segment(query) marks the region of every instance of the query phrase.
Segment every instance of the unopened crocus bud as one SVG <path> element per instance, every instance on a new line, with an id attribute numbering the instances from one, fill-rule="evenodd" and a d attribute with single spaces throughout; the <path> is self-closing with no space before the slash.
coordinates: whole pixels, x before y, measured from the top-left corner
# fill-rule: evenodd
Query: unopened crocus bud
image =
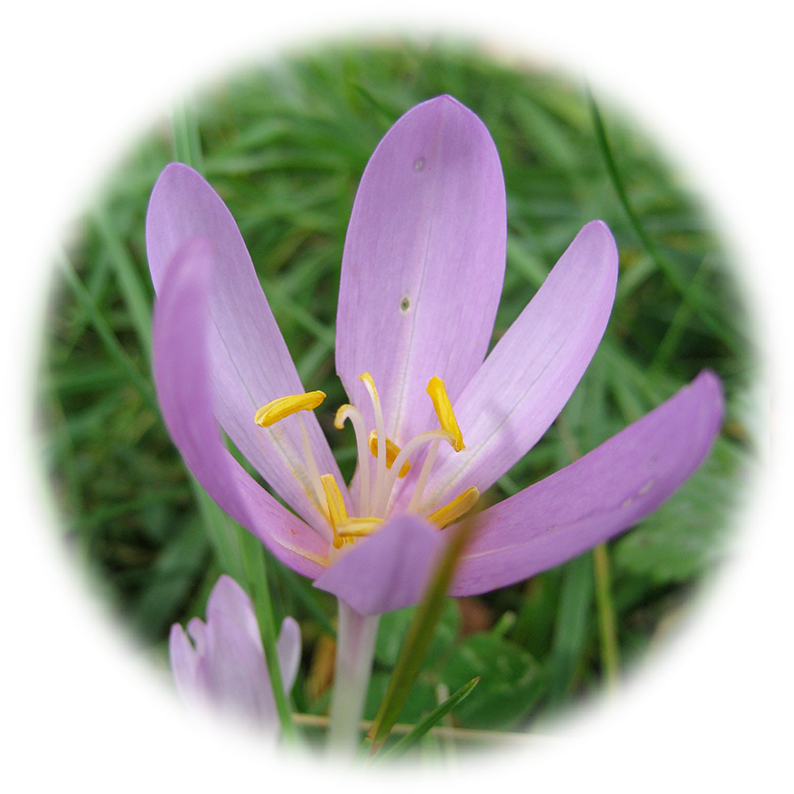
<path id="1" fill-rule="evenodd" d="M 242 587 L 229 576 L 221 576 L 211 593 L 207 605 L 207 623 L 195 617 L 187 624 L 187 632 L 176 622 L 171 628 L 169 648 L 176 687 L 196 730 L 203 736 L 257 763 L 271 766 L 280 727 L 254 606 Z M 277 645 L 279 662 L 285 692 L 289 692 L 295 680 L 301 651 L 300 628 L 293 618 L 284 618 Z"/>

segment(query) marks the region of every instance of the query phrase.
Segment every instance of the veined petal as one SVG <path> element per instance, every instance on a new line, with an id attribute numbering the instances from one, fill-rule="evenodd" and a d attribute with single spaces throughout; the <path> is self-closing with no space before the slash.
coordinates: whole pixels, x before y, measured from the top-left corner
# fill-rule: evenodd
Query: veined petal
<path id="1" fill-rule="evenodd" d="M 320 576 L 313 585 L 335 595 L 362 615 L 373 615 L 402 608 L 418 602 L 426 588 L 444 545 L 444 537 L 440 531 L 418 517 L 404 515 L 390 521 L 375 534 L 359 542 Z"/>
<path id="2" fill-rule="evenodd" d="M 426 490 L 426 503 L 431 504 L 458 485 L 475 486 L 483 492 L 523 457 L 545 432 L 563 408 L 584 373 L 604 333 L 614 300 L 618 267 L 618 254 L 613 237 L 603 221 L 593 221 L 583 228 L 565 252 L 528 305 L 495 347 L 453 407 L 467 448 L 458 454 L 443 448 Z"/>
<path id="3" fill-rule="evenodd" d="M 660 406 L 566 468 L 479 514 L 480 527 L 457 567 L 450 594 L 454 596 L 473 595 L 509 585 L 575 557 L 595 545 L 621 533 L 653 511 L 685 481 L 705 458 L 722 423 L 723 403 L 720 382 L 712 372 L 706 371 Z"/>
<path id="4" fill-rule="evenodd" d="M 398 445 L 432 426 L 433 407 L 424 390 L 433 375 L 443 379 L 453 403 L 485 358 L 504 279 L 506 236 L 505 188 L 498 154 L 488 131 L 478 117 L 451 97 L 442 96 L 414 107 L 397 121 L 374 151 L 361 179 L 347 233 L 342 264 L 337 327 L 336 369 L 353 404 L 363 411 L 369 427 L 374 426 L 370 402 L 358 376 L 369 371 L 381 395 L 387 435 Z"/>
<path id="5" fill-rule="evenodd" d="M 155 386 L 166 425 L 185 462 L 214 500 L 230 515 L 265 543 L 277 558 L 301 574 L 313 577 L 323 571 L 328 542 L 280 504 L 252 479 L 225 448 L 213 412 L 209 373 L 212 367 L 207 342 L 211 320 L 208 309 L 212 279 L 212 246 L 207 240 L 198 239 L 186 242 L 174 257 L 162 284 L 154 312 L 153 333 Z"/>
<path id="6" fill-rule="evenodd" d="M 172 163 L 164 170 L 153 189 L 146 220 L 147 252 L 155 290 L 160 294 L 171 260 L 186 240 L 203 236 L 212 242 L 213 264 L 211 299 L 209 306 L 212 322 L 208 329 L 212 366 L 208 369 L 213 387 L 215 416 L 231 440 L 274 490 L 308 522 L 319 529 L 324 522 L 296 472 L 303 468 L 303 453 L 299 425 L 294 421 L 285 421 L 268 430 L 254 425 L 254 416 L 260 407 L 274 399 L 305 392 L 283 338 L 263 293 L 247 249 L 233 217 L 219 196 L 197 172 L 182 163 Z M 332 473 L 341 481 L 333 455 L 315 417 L 307 414 L 305 421 L 312 449 L 322 473 Z"/>

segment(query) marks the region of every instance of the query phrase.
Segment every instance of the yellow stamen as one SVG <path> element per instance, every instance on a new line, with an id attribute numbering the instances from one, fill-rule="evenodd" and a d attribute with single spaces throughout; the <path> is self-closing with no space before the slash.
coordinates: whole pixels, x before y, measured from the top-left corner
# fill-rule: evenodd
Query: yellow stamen
<path id="1" fill-rule="evenodd" d="M 386 468 L 390 469 L 401 451 L 400 447 L 387 437 L 386 440 Z M 369 449 L 372 455 L 377 458 L 378 452 L 378 442 L 377 431 L 373 430 L 369 435 L 368 440 Z M 403 478 L 407 475 L 412 465 L 407 460 L 402 466 L 397 477 Z"/>
<path id="2" fill-rule="evenodd" d="M 370 472 L 369 467 L 362 464 L 366 459 L 367 445 L 365 424 L 360 411 L 349 404 L 340 406 L 335 416 L 334 425 L 339 431 L 343 428 L 345 420 L 349 419 L 354 427 L 359 464 L 360 494 L 359 511 L 366 516 L 369 512 L 370 496 Z"/>
<path id="3" fill-rule="evenodd" d="M 373 402 L 379 404 L 379 396 L 372 376 L 368 371 L 359 375 L 359 380 L 364 383 L 373 399 Z"/>
<path id="4" fill-rule="evenodd" d="M 462 435 L 453 411 L 445 386 L 444 381 L 435 375 L 428 383 L 427 392 L 433 402 L 434 407 L 441 427 L 452 434 L 455 440 L 453 446 L 456 452 L 462 451 L 465 447 L 463 442 Z"/>
<path id="5" fill-rule="evenodd" d="M 449 503 L 427 516 L 427 520 L 435 524 L 441 529 L 466 514 L 476 503 L 479 497 L 479 491 L 474 485 L 464 491 Z"/>
<path id="6" fill-rule="evenodd" d="M 334 420 L 334 427 L 338 430 L 342 430 L 346 419 L 347 419 L 352 408 L 352 406 L 348 404 L 342 404 L 337 410 Z"/>
<path id="7" fill-rule="evenodd" d="M 324 490 L 329 512 L 330 522 L 332 526 L 334 534 L 333 544 L 335 548 L 339 548 L 343 545 L 344 541 L 339 535 L 336 528 L 342 523 L 348 521 L 348 515 L 346 510 L 341 492 L 332 474 L 326 474 L 321 476 L 321 482 Z"/>
<path id="8" fill-rule="evenodd" d="M 315 391 L 298 395 L 292 395 L 276 399 L 263 406 L 256 412 L 254 420 L 256 424 L 262 427 L 269 427 L 290 415 L 302 411 L 310 411 L 315 409 L 322 403 L 326 396 L 322 391 Z"/>
<path id="9" fill-rule="evenodd" d="M 367 536 L 371 534 L 385 523 L 383 519 L 367 516 L 368 517 L 350 518 L 342 522 L 337 528 L 338 534 L 346 540 L 356 537 Z"/>
<path id="10" fill-rule="evenodd" d="M 378 441 L 378 452 L 376 458 L 375 485 L 370 504 L 376 506 L 381 502 L 387 476 L 386 459 L 386 446 L 385 441 L 386 437 L 385 426 L 380 400 L 371 374 L 366 372 L 358 376 L 359 380 L 364 384 L 372 402 Z M 363 460 L 359 461 L 363 466 Z M 388 494 L 384 497 L 388 499 Z M 374 512 L 378 512 L 377 508 Z"/>

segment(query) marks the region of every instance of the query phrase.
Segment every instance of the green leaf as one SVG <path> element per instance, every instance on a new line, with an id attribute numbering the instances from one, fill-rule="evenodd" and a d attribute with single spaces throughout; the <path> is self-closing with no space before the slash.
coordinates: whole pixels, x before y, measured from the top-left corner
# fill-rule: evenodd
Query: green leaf
<path id="1" fill-rule="evenodd" d="M 544 689 L 544 682 L 540 667 L 526 651 L 502 637 L 489 633 L 477 633 L 468 636 L 452 651 L 440 670 L 440 678 L 453 692 L 474 678 L 482 679 L 475 695 L 457 708 L 456 719 L 464 727 L 488 729 L 504 728 L 524 716 L 537 701 Z"/>
<path id="2" fill-rule="evenodd" d="M 703 573 L 719 561 L 729 530 L 727 515 L 736 505 L 736 477 L 748 464 L 745 456 L 737 445 L 719 438 L 703 466 L 687 481 L 683 484 L 677 493 L 637 527 L 615 543 L 613 558 L 616 565 L 635 574 L 649 576 L 656 584 L 666 584 L 686 581 L 690 577 Z"/>

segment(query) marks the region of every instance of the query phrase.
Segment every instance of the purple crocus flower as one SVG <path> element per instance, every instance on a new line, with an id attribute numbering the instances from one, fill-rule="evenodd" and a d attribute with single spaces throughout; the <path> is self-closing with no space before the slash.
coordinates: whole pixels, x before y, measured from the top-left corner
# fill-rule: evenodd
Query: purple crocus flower
<path id="1" fill-rule="evenodd" d="M 376 148 L 359 185 L 345 243 L 337 319 L 336 368 L 351 402 L 336 412 L 337 428 L 349 420 L 356 432 L 359 460 L 353 481 L 346 487 L 314 413 L 325 395 L 306 393 L 267 303 L 238 228 L 221 199 L 198 173 L 180 163 L 167 166 L 154 188 L 147 217 L 147 250 L 157 297 L 154 325 L 154 377 L 165 422 L 185 461 L 215 501 L 265 543 L 277 558 L 363 615 L 374 615 L 417 602 L 450 530 L 494 482 L 524 456 L 554 421 L 582 376 L 604 333 L 614 298 L 619 260 L 613 236 L 601 221 L 589 222 L 578 234 L 527 307 L 486 358 L 504 277 L 506 237 L 505 189 L 497 149 L 480 119 L 452 98 L 444 96 L 420 104 L 401 117 Z M 565 561 L 629 528 L 670 496 L 704 459 L 721 424 L 724 409 L 719 379 L 705 371 L 665 403 L 571 465 L 478 515 L 478 530 L 456 568 L 450 595 L 471 595 L 506 586 Z M 276 493 L 294 509 L 292 513 L 259 485 L 225 448 L 217 424 Z"/>
<path id="2" fill-rule="evenodd" d="M 279 722 L 254 607 L 246 592 L 230 577 L 224 575 L 219 578 L 208 599 L 206 624 L 197 617 L 189 621 L 186 633 L 179 624 L 172 625 L 169 641 L 170 662 L 176 685 L 181 697 L 189 704 L 207 705 L 245 719 L 268 732 L 277 732 Z M 294 619 L 287 617 L 282 624 L 277 649 L 285 692 L 290 692 L 297 673 L 301 652 L 300 628 Z"/>

